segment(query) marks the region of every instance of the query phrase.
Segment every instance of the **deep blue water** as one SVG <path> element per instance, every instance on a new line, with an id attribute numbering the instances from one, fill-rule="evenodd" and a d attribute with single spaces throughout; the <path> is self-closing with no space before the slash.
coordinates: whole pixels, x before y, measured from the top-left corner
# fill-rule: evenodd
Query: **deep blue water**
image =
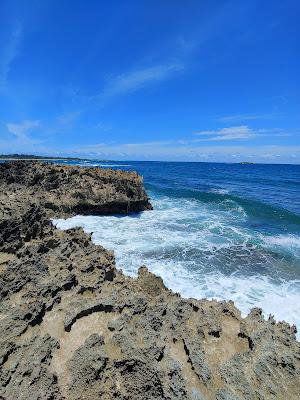
<path id="1" fill-rule="evenodd" d="M 276 318 L 300 325 L 300 165 L 282 165 L 156 162 L 100 162 L 88 160 L 78 163 L 87 166 L 98 166 L 137 171 L 142 175 L 154 209 L 134 216 L 117 217 L 78 216 L 65 221 L 55 221 L 60 228 L 67 228 L 80 225 L 88 232 L 93 232 L 93 241 L 115 251 L 118 267 L 130 275 L 135 275 L 139 266 L 145 264 L 155 273 L 162 276 L 167 286 L 187 297 L 203 298 L 232 299 L 245 314 L 254 306 L 261 306 L 266 314 L 273 313 Z M 79 162 L 66 162 L 71 165 Z"/>

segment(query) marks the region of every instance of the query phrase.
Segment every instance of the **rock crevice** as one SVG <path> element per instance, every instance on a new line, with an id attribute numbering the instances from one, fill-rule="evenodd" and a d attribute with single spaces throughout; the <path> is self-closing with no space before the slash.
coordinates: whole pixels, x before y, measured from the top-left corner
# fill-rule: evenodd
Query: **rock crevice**
<path id="1" fill-rule="evenodd" d="M 0 399 L 10 400 L 117 399 L 127 400 L 178 399 L 182 400 L 295 399 L 300 398 L 300 349 L 295 337 L 296 329 L 284 322 L 276 323 L 273 318 L 264 319 L 261 310 L 255 309 L 244 319 L 232 302 L 185 299 L 167 289 L 160 278 L 150 273 L 144 265 L 135 279 L 125 276 L 117 270 L 113 253 L 91 243 L 91 237 L 79 229 L 60 231 L 51 224 L 50 218 L 72 216 L 81 207 L 82 213 L 123 213 L 146 210 L 151 208 L 141 177 L 134 173 L 86 168 L 60 166 L 33 162 L 11 162 L 0 165 L 0 334 Z"/>

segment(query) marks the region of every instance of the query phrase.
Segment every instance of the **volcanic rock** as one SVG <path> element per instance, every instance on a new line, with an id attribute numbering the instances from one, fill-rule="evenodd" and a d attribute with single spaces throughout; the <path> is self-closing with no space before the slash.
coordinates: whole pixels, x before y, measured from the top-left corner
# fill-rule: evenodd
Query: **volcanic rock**
<path id="1" fill-rule="evenodd" d="M 79 214 L 99 215 L 108 214 L 123 214 L 141 211 L 152 208 L 143 186 L 143 178 L 134 172 L 127 172 L 115 170 L 86 167 L 79 168 L 75 166 L 59 165 L 48 163 L 21 161 L 14 161 L 0 164 L 0 183 L 2 191 L 0 198 L 1 211 L 4 217 L 10 209 L 5 202 L 15 203 L 14 214 L 24 205 L 42 205 L 48 216 L 63 217 Z"/>
<path id="2" fill-rule="evenodd" d="M 52 225 L 50 218 L 72 215 L 76 213 L 103 213 L 140 211 L 151 208 L 140 177 L 134 173 L 26 162 L 13 162 L 0 165 L 0 212 L 0 362 L 0 400 L 63 400 L 128 399 L 144 400 L 161 399 L 176 400 L 300 399 L 300 348 L 295 336 L 296 328 L 284 322 L 276 323 L 271 316 L 265 320 L 260 309 L 255 309 L 244 319 L 232 302 L 185 299 L 167 289 L 160 278 L 150 273 L 144 265 L 135 279 L 125 276 L 116 267 L 113 253 L 92 243 L 91 236 L 78 229 L 60 231 Z M 85 196 L 83 205 L 79 193 Z"/>

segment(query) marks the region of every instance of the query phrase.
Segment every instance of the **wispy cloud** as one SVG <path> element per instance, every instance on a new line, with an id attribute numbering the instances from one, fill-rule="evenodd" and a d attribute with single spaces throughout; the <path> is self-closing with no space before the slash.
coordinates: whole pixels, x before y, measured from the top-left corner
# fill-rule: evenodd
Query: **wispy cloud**
<path id="1" fill-rule="evenodd" d="M 160 141 L 150 142 L 114 144 L 115 143 L 101 143 L 68 150 L 69 154 L 105 159 L 136 160 L 150 160 L 165 161 L 169 160 L 192 161 L 214 161 L 237 162 L 246 160 L 260 162 L 289 162 L 300 163 L 300 146 L 274 146 L 270 145 L 256 146 L 230 146 L 216 145 L 210 146 L 197 144 L 191 141 L 185 141 L 176 140 L 172 141 Z"/>
<path id="2" fill-rule="evenodd" d="M 206 140 L 218 141 L 221 140 L 236 140 L 251 139 L 255 137 L 256 137 L 257 133 L 246 125 L 242 125 L 240 126 L 236 126 L 224 128 L 218 130 L 212 131 L 198 131 L 194 133 L 197 135 L 206 136 L 210 136 L 207 138 L 204 139 Z"/>
<path id="3" fill-rule="evenodd" d="M 300 161 L 300 147 L 291 148 L 287 151 L 285 146 L 278 146 L 266 145 L 255 146 L 221 145 L 207 144 L 211 141 L 231 141 L 252 139 L 257 137 L 266 136 L 272 137 L 289 135 L 290 133 L 275 128 L 271 129 L 266 129 L 262 128 L 256 130 L 244 125 L 224 128 L 214 131 L 202 131 L 194 132 L 198 137 L 194 137 L 178 139 L 123 143 L 109 142 L 87 145 L 76 149 L 70 150 L 73 153 L 104 158 L 167 160 L 194 160 L 209 159 L 234 161 L 236 159 L 247 157 L 255 159 L 257 154 L 261 160 L 271 160 L 281 154 L 285 157 L 290 150 L 291 158 L 295 158 Z M 266 149 L 265 158 L 261 149 Z"/>
<path id="4" fill-rule="evenodd" d="M 69 126 L 73 124 L 79 118 L 81 114 L 81 111 L 68 111 L 70 112 L 66 112 L 61 115 L 57 117 L 57 121 L 60 126 Z"/>
<path id="5" fill-rule="evenodd" d="M 277 113 L 266 113 L 264 114 L 238 114 L 220 117 L 216 118 L 217 121 L 222 122 L 235 122 L 242 121 L 261 120 L 271 120 L 275 118 L 278 118 L 283 116 L 283 114 Z"/>
<path id="6" fill-rule="evenodd" d="M 112 130 L 113 128 L 112 124 L 108 123 L 100 122 L 96 125 L 96 130 L 98 131 L 107 132 Z"/>
<path id="7" fill-rule="evenodd" d="M 18 49 L 22 34 L 22 27 L 20 23 L 17 23 L 10 35 L 6 43 L 2 43 L 2 50 L 0 53 L 0 91 L 6 87 L 7 82 L 7 78 L 11 68 L 11 65 L 17 55 Z"/>
<path id="8" fill-rule="evenodd" d="M 178 62 L 175 62 L 152 66 L 134 70 L 111 78 L 108 80 L 107 84 L 102 91 L 96 96 L 92 99 L 106 100 L 114 97 L 124 95 L 136 91 L 149 85 L 154 83 L 163 81 L 171 77 L 175 73 L 181 71 L 184 67 L 182 63 Z"/>
<path id="9" fill-rule="evenodd" d="M 37 128 L 41 127 L 41 125 L 40 121 L 36 120 L 26 120 L 20 123 L 9 123 L 6 125 L 7 129 L 8 132 L 13 135 L 18 144 L 28 145 L 29 144 L 41 143 L 41 139 L 34 139 L 29 136 L 29 133 L 33 130 Z"/>

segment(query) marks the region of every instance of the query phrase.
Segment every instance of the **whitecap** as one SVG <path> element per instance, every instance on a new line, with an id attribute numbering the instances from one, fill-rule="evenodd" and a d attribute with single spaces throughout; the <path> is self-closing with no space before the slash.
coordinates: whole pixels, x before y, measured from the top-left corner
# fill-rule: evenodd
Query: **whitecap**
<path id="1" fill-rule="evenodd" d="M 110 167 L 108 168 L 115 167 L 128 167 L 132 165 L 129 164 L 98 164 L 98 166 L 105 167 Z"/>
<path id="2" fill-rule="evenodd" d="M 229 190 L 220 188 L 213 188 L 209 190 L 211 193 L 215 193 L 223 195 L 229 194 L 230 192 Z"/>
<path id="3" fill-rule="evenodd" d="M 192 199 L 153 197 L 154 210 L 133 216 L 77 216 L 64 220 L 54 220 L 53 222 L 58 228 L 65 229 L 80 226 L 88 233 L 92 233 L 92 241 L 115 252 L 117 266 L 130 276 L 136 276 L 139 267 L 144 264 L 154 273 L 162 277 L 167 287 L 181 294 L 185 297 L 206 298 L 221 300 L 233 300 L 244 316 L 253 307 L 261 307 L 266 314 L 273 314 L 277 320 L 283 320 L 300 326 L 300 282 L 296 280 L 288 281 L 273 279 L 272 274 L 259 274 L 261 268 L 269 264 L 272 273 L 274 267 L 272 253 L 268 253 L 269 246 L 299 245 L 298 238 L 290 235 L 271 237 L 264 237 L 240 223 L 246 219 L 246 212 L 241 208 L 226 209 Z M 237 265 L 244 266 L 240 270 Z M 257 270 L 253 267 L 256 262 Z"/>
<path id="4" fill-rule="evenodd" d="M 271 236 L 264 236 L 263 239 L 265 243 L 266 246 L 270 248 L 280 248 L 281 251 L 284 251 L 296 257 L 300 257 L 300 236 L 296 235 L 288 234 L 281 234 L 283 235 Z"/>
<path id="5" fill-rule="evenodd" d="M 84 161 L 84 166 L 90 167 L 88 166 L 95 167 L 111 168 L 116 167 L 129 167 L 132 165 L 128 164 L 115 164 L 99 163 L 100 162 L 95 163 L 87 161 Z"/>

